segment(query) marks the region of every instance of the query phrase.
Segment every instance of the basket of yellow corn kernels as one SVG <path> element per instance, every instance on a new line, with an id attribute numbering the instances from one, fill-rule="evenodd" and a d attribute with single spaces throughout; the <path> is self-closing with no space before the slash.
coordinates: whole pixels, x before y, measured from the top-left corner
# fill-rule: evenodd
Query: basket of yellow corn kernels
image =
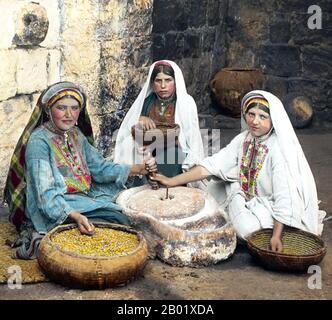
<path id="1" fill-rule="evenodd" d="M 77 228 L 76 224 L 63 225 L 59 226 L 48 233 L 42 240 L 39 247 L 38 262 L 41 268 L 50 279 L 63 285 L 70 287 L 101 289 L 125 284 L 140 274 L 144 268 L 147 260 L 148 252 L 146 242 L 142 234 L 127 226 L 103 222 L 95 222 L 95 233 L 91 236 L 81 234 Z"/>

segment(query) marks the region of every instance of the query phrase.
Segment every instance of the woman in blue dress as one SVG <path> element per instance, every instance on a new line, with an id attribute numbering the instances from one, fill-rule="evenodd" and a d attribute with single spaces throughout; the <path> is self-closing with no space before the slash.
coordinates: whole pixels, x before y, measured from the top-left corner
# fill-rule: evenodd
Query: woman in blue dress
<path id="1" fill-rule="evenodd" d="M 65 222 L 76 222 L 80 231 L 85 234 L 94 234 L 94 226 L 89 219 L 99 219 L 122 224 L 131 223 L 114 201 L 120 191 L 125 188 L 125 184 L 129 176 L 144 175 L 157 169 L 154 159 L 150 158 L 141 164 L 127 165 L 114 163 L 105 159 L 92 144 L 93 140 L 91 124 L 86 108 L 86 95 L 81 87 L 71 82 L 59 82 L 46 89 L 41 95 L 32 116 L 17 145 L 12 159 L 5 189 L 5 199 L 9 206 L 10 212 L 10 219 L 16 226 L 21 233 L 21 237 L 13 245 L 18 246 L 15 257 L 29 259 L 36 256 L 39 241 L 48 231 Z"/>

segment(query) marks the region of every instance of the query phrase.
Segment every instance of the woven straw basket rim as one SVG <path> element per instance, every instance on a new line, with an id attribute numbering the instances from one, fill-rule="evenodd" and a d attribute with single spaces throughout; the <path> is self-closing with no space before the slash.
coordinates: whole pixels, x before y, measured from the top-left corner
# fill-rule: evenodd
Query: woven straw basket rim
<path id="1" fill-rule="evenodd" d="M 144 246 L 145 240 L 143 236 L 142 232 L 136 230 L 128 226 L 114 223 L 106 222 L 93 222 L 94 226 L 98 228 L 108 228 L 125 232 L 131 233 L 136 235 L 139 242 L 138 246 L 132 251 L 119 255 L 110 257 L 106 256 L 90 256 L 68 251 L 62 249 L 56 244 L 51 240 L 55 235 L 61 232 L 72 229 L 77 228 L 77 224 L 73 223 L 69 224 L 61 225 L 52 230 L 47 238 L 49 245 L 56 247 L 58 251 L 66 255 L 79 258 L 98 260 L 114 260 L 123 257 L 127 256 L 134 255 Z"/>
<path id="2" fill-rule="evenodd" d="M 126 284 L 130 281 L 138 276 L 143 270 L 146 264 L 148 251 L 146 241 L 143 235 L 136 249 L 128 254 L 107 257 L 99 256 L 92 256 L 77 254 L 62 250 L 49 238 L 53 231 L 58 232 L 76 227 L 76 224 L 69 224 L 60 226 L 52 230 L 42 239 L 39 249 L 38 262 L 45 275 L 50 279 L 67 287 L 90 289 L 103 289 Z M 130 231 L 139 236 L 139 232 L 126 226 L 111 223 L 94 221 L 94 225 L 98 227 L 107 227 L 111 226 L 114 229 Z"/>
<path id="3" fill-rule="evenodd" d="M 265 268 L 273 270 L 297 272 L 306 272 L 310 265 L 316 265 L 320 263 L 326 254 L 326 248 L 322 239 L 314 234 L 294 228 L 285 227 L 282 234 L 283 250 L 288 252 L 275 252 L 269 249 L 270 240 L 273 230 L 271 229 L 262 229 L 251 234 L 247 239 L 248 249 L 251 255 L 259 261 Z"/>
<path id="4" fill-rule="evenodd" d="M 275 252 L 269 249 L 268 250 L 269 241 L 271 237 L 273 229 L 268 228 L 262 229 L 252 233 L 247 239 L 248 248 L 259 252 L 261 256 L 263 255 L 270 256 L 301 259 L 316 257 L 321 255 L 324 256 L 326 252 L 326 247 L 323 240 L 315 234 L 294 228 L 286 227 L 283 232 L 282 237 L 283 247 L 296 244 L 301 244 L 301 249 L 304 248 L 304 244 L 311 245 L 308 249 L 308 253 L 303 253 L 299 254 L 295 253 Z M 265 248 L 262 247 L 262 242 L 259 243 L 258 241 L 265 241 L 264 244 Z M 288 242 L 291 240 L 294 242 Z"/>

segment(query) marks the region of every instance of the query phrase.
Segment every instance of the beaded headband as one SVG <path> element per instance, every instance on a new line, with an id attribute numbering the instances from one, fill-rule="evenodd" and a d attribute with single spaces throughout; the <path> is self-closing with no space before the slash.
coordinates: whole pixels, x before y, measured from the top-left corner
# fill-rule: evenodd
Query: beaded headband
<path id="1" fill-rule="evenodd" d="M 74 90 L 71 90 L 67 89 L 58 93 L 54 96 L 45 104 L 45 108 L 48 109 L 52 107 L 56 102 L 64 97 L 69 96 L 73 97 L 73 98 L 79 102 L 80 106 L 81 107 L 82 107 L 84 99 L 81 94 Z"/>
<path id="2" fill-rule="evenodd" d="M 155 65 L 155 66 L 160 65 L 165 65 L 171 67 L 171 64 L 164 60 L 160 60 L 156 62 Z"/>
<path id="3" fill-rule="evenodd" d="M 254 98 L 250 99 L 244 103 L 243 108 L 244 113 L 245 115 L 250 108 L 249 107 L 253 104 L 263 105 L 261 106 L 264 108 L 262 108 L 265 112 L 269 113 L 269 102 L 262 98 L 252 97 Z"/>

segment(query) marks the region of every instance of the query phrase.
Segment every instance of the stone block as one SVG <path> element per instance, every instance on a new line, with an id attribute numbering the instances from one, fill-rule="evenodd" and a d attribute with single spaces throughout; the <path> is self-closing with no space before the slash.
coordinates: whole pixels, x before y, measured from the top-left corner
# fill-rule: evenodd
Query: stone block
<path id="1" fill-rule="evenodd" d="M 60 72 L 61 66 L 61 54 L 60 50 L 55 49 L 53 50 L 49 50 L 47 58 L 47 66 L 48 80 L 47 78 L 48 85 L 58 82 L 61 80 Z"/>
<path id="2" fill-rule="evenodd" d="M 208 26 L 215 26 L 221 23 L 222 19 L 220 9 L 221 4 L 220 1 L 213 0 L 209 0 L 208 2 L 207 11 L 207 20 Z"/>
<path id="3" fill-rule="evenodd" d="M 74 81 L 87 85 L 88 88 L 98 79 L 100 70 L 100 48 L 96 44 L 92 45 L 91 39 L 87 38 L 83 43 L 76 39 L 73 41 L 66 41 L 63 52 L 63 67 L 64 71 L 63 72 L 65 76 L 70 78 Z"/>
<path id="4" fill-rule="evenodd" d="M 199 97 L 196 96 L 196 101 L 197 107 L 199 112 L 205 113 L 209 113 L 211 109 L 211 97 L 209 92 L 205 87 L 205 89 Z M 212 116 L 213 116 L 212 112 L 211 115 Z"/>
<path id="5" fill-rule="evenodd" d="M 193 71 L 195 66 L 195 62 L 193 59 L 189 58 L 185 59 L 182 59 L 179 63 L 179 67 L 181 68 L 185 81 L 187 88 L 188 93 L 189 91 L 188 87 L 195 83 L 194 73 Z"/>
<path id="6" fill-rule="evenodd" d="M 149 66 L 151 61 L 150 62 L 151 52 L 151 42 L 147 39 L 145 37 L 141 38 L 139 38 L 133 37 L 135 38 L 130 38 L 129 41 L 132 45 L 133 48 L 129 54 L 128 59 L 129 57 L 130 64 L 134 66 L 136 68 L 140 68 L 143 66 Z"/>
<path id="7" fill-rule="evenodd" d="M 270 18 L 259 3 L 257 7 L 253 3 L 261 1 L 248 1 L 251 3 L 245 3 L 236 1 L 233 6 L 233 4 L 229 4 L 229 12 L 227 18 L 227 31 L 233 39 L 243 42 L 252 46 L 256 46 L 260 43 L 269 39 L 269 35 L 268 28 L 270 22 Z"/>
<path id="8" fill-rule="evenodd" d="M 181 33 L 175 33 L 171 32 L 166 34 L 165 39 L 165 46 L 164 59 L 166 58 L 170 60 L 174 60 L 183 58 L 184 40 L 184 35 Z"/>
<path id="9" fill-rule="evenodd" d="M 322 111 L 318 112 L 315 113 L 316 127 L 318 127 L 318 130 L 320 130 L 323 128 L 325 128 L 331 130 L 332 128 L 332 113 L 330 109 L 326 108 L 322 108 Z"/>
<path id="10" fill-rule="evenodd" d="M 6 139 L 1 139 L 0 144 L 0 153 L 6 153 L 7 157 L 10 158 L 10 152 L 12 152 L 19 138 L 29 119 L 33 109 L 32 101 L 35 101 L 32 95 L 23 95 L 18 97 L 13 98 L 0 103 L 0 121 L 1 135 L 6 134 Z"/>
<path id="11" fill-rule="evenodd" d="M 270 25 L 269 34 L 270 32 L 270 41 L 273 43 L 285 43 L 285 45 L 289 41 L 291 36 L 290 31 L 290 26 L 289 22 L 285 21 L 278 21 L 277 23 Z"/>
<path id="12" fill-rule="evenodd" d="M 175 31 L 180 31 L 178 32 L 184 31 L 191 27 L 190 24 L 190 20 L 191 16 L 186 7 L 181 4 L 177 7 L 177 11 L 175 16 L 174 17 L 172 25 L 172 30 Z"/>
<path id="13" fill-rule="evenodd" d="M 64 1 L 56 0 L 38 0 L 38 3 L 43 6 L 46 10 L 47 16 L 49 23 L 48 29 L 45 40 L 39 44 L 44 47 L 53 48 L 59 45 L 61 40 L 60 38 L 61 30 L 61 20 L 62 22 L 64 12 L 60 10 L 61 2 Z"/>
<path id="14" fill-rule="evenodd" d="M 0 49 L 7 49 L 11 47 L 12 45 L 12 40 L 14 36 L 15 32 L 15 22 L 16 12 L 19 8 L 20 4 L 16 1 L 8 0 L 2 0 L 0 4 L 0 24 L 1 28 L 0 45 Z"/>
<path id="15" fill-rule="evenodd" d="M 31 100 L 35 100 L 31 94 L 30 96 L 22 96 L 10 99 L 6 101 L 0 103 L 0 132 L 1 136 L 6 138 L 0 140 L 0 190 L 3 190 L 5 183 L 8 171 L 11 158 L 13 152 L 17 142 L 26 125 L 27 124 L 33 109 L 32 107 Z"/>
<path id="16" fill-rule="evenodd" d="M 188 27 L 191 28 L 198 28 L 202 27 L 206 24 L 207 20 L 207 10 L 208 0 L 201 0 L 199 1 L 189 1 L 189 16 Z M 185 4 L 183 9 L 182 9 L 185 13 L 186 7 L 185 9 L 186 4 Z"/>
<path id="17" fill-rule="evenodd" d="M 260 66 L 264 69 L 265 73 L 276 76 L 291 77 L 298 76 L 302 73 L 302 68 L 300 58 L 300 53 L 299 48 L 294 46 L 282 45 L 262 45 L 260 52 Z"/>
<path id="18" fill-rule="evenodd" d="M 220 115 L 217 115 L 213 118 L 212 127 L 218 129 L 240 129 L 241 125 L 240 120 L 240 118 L 234 118 L 219 114 Z"/>
<path id="19" fill-rule="evenodd" d="M 202 41 L 202 51 L 205 52 L 212 52 L 215 44 L 216 35 L 216 31 L 215 28 L 209 28 L 204 31 Z"/>
<path id="20" fill-rule="evenodd" d="M 253 45 L 256 45 L 261 42 L 267 41 L 269 37 L 268 30 L 269 20 L 265 12 L 257 11 L 256 8 L 252 10 L 246 10 L 244 7 L 241 12 L 240 24 L 241 28 L 239 31 L 242 36 L 242 40 Z"/>
<path id="21" fill-rule="evenodd" d="M 145 2 L 145 7 L 137 5 L 135 6 L 128 6 L 127 10 L 127 16 L 124 20 L 130 32 L 130 37 L 140 37 L 144 34 L 150 34 L 153 26 L 152 21 L 152 15 L 153 5 L 152 0 L 140 0 L 140 2 Z"/>
<path id="22" fill-rule="evenodd" d="M 17 14 L 16 18 L 15 35 L 13 39 L 13 44 L 20 46 L 34 46 L 38 45 L 45 40 L 48 31 L 49 23 L 46 9 L 41 5 L 37 3 L 31 2 L 32 3 L 27 3 L 21 6 Z"/>
<path id="23" fill-rule="evenodd" d="M 278 1 L 274 0 L 266 0 L 264 1 L 259 1 L 258 7 L 262 8 L 265 12 L 267 12 L 269 16 L 271 16 L 278 12 Z M 248 1 L 252 2 L 250 0 Z"/>
<path id="24" fill-rule="evenodd" d="M 216 31 L 215 39 L 215 43 L 212 55 L 212 63 L 211 67 L 212 73 L 216 73 L 221 67 L 226 65 L 227 51 L 225 43 L 227 43 L 227 36 L 225 31 L 221 28 L 217 28 Z"/>
<path id="25" fill-rule="evenodd" d="M 316 3 L 311 0 L 292 1 L 286 0 L 279 0 L 274 2 L 278 3 L 277 4 L 277 8 L 279 12 L 280 11 L 287 13 L 291 12 L 295 12 L 302 13 L 307 12 L 308 7 Z M 328 4 L 329 0 L 324 0 L 319 2 L 319 4 L 324 3 L 324 2 Z"/>
<path id="26" fill-rule="evenodd" d="M 330 102 L 332 99 L 332 80 L 320 79 L 318 80 L 298 78 L 287 78 L 288 86 L 288 92 L 298 92 L 308 96 L 311 100 L 313 104 L 313 109 L 316 111 L 321 111 L 330 105 L 332 107 Z"/>
<path id="27" fill-rule="evenodd" d="M 230 44 L 229 48 L 225 54 L 225 57 L 227 54 L 227 66 L 230 67 L 237 68 L 235 67 L 242 68 L 254 68 L 257 59 L 255 49 L 249 46 L 245 46 L 244 42 L 238 41 L 232 41 Z"/>
<path id="28" fill-rule="evenodd" d="M 60 27 L 60 23 L 59 0 L 39 0 L 38 4 L 28 0 L 13 1 L 11 0 L 2 0 L 0 4 L 0 21 L 1 29 L 6 31 L 1 33 L 0 42 L 0 48 L 9 48 L 13 46 L 13 39 L 15 45 L 15 34 L 19 33 L 20 27 L 19 19 L 21 11 L 25 6 L 34 5 L 39 5 L 45 8 L 47 17 L 49 22 L 48 30 L 46 34 L 46 38 L 40 43 L 41 46 L 50 47 L 56 46 L 59 42 Z M 23 24 L 28 22 L 20 20 Z"/>
<path id="29" fill-rule="evenodd" d="M 165 39 L 164 35 L 158 34 L 153 34 L 152 37 L 152 50 L 153 60 L 159 60 L 164 58 L 165 46 Z"/>
<path id="30" fill-rule="evenodd" d="M 155 0 L 153 5 L 152 22 L 153 26 L 152 33 L 166 33 L 174 29 L 174 22 L 179 13 L 179 5 L 180 7 L 179 1 L 169 0 Z"/>
<path id="31" fill-rule="evenodd" d="M 100 80 L 105 77 L 106 70 L 101 69 L 102 64 L 101 59 L 101 48 L 104 38 L 98 38 L 97 31 L 97 27 L 110 17 L 114 17 L 113 24 L 108 27 L 116 32 L 113 38 L 117 39 L 118 33 L 122 26 L 119 22 L 122 16 L 125 6 L 119 5 L 118 1 L 110 1 L 108 6 L 106 2 L 103 4 L 96 0 L 86 1 L 76 1 L 64 0 L 65 12 L 62 28 L 62 56 L 61 77 L 78 83 L 82 85 L 86 91 L 93 107 L 100 107 L 100 102 L 98 97 L 100 89 Z M 123 42 L 119 41 L 119 46 L 114 46 L 114 54 L 117 58 L 117 61 L 111 60 L 113 64 L 118 64 L 121 58 L 121 52 L 125 51 L 121 46 Z M 102 11 L 102 7 L 108 10 Z M 120 14 L 115 17 L 118 12 Z"/>
<path id="32" fill-rule="evenodd" d="M 47 62 L 48 50 L 44 49 L 29 50 L 21 49 L 17 49 L 17 69 L 16 73 L 17 83 L 17 93 L 22 94 L 28 94 L 40 91 L 46 88 L 48 83 L 47 66 Z"/>
<path id="33" fill-rule="evenodd" d="M 284 79 L 286 78 L 270 76 L 268 75 L 266 78 L 265 89 L 275 95 L 281 99 L 286 96 L 288 89 L 288 85 L 287 80 Z"/>
<path id="34" fill-rule="evenodd" d="M 303 46 L 301 47 L 303 67 L 304 75 L 306 78 L 323 79 L 332 79 L 332 63 L 331 59 L 332 55 L 332 47 L 322 44 L 318 46 Z"/>
<path id="35" fill-rule="evenodd" d="M 15 76 L 17 64 L 17 56 L 15 50 L 10 50 L 4 49 L 0 51 L 0 76 L 1 74 L 0 81 L 0 102 L 14 96 L 17 91 L 17 85 Z"/>
<path id="36" fill-rule="evenodd" d="M 200 56 L 200 58 L 195 61 L 196 67 L 194 73 L 194 78 L 196 79 L 198 91 L 196 91 L 199 95 L 204 93 L 205 92 L 209 91 L 209 84 L 211 77 L 211 62 L 212 58 L 210 54 L 209 53 L 205 53 Z"/>
<path id="37" fill-rule="evenodd" d="M 200 49 L 200 34 L 191 32 L 185 34 L 184 43 L 184 57 L 188 57 L 197 58 L 199 57 Z"/>

